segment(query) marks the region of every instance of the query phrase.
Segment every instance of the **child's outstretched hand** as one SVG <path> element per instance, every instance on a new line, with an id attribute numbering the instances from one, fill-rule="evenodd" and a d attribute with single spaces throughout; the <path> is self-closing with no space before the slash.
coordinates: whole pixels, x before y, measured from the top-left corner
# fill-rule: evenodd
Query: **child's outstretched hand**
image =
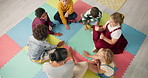
<path id="1" fill-rule="evenodd" d="M 62 36 L 64 34 L 60 33 L 54 33 L 55 36 Z"/>
<path id="2" fill-rule="evenodd" d="M 61 47 L 64 43 L 64 41 L 60 41 L 57 45 L 57 47 Z"/>
<path id="3" fill-rule="evenodd" d="M 84 56 L 88 57 L 89 55 L 90 54 L 86 51 L 82 52 L 84 53 Z"/>

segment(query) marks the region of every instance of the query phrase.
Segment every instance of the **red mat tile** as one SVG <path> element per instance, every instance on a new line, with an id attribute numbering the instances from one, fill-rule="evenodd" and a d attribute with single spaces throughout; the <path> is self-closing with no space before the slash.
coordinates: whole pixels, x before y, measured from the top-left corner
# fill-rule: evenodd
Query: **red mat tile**
<path id="1" fill-rule="evenodd" d="M 114 55 L 114 60 L 116 65 L 118 69 L 115 75 L 113 76 L 116 78 L 122 78 L 122 77 L 127 69 L 131 62 L 134 57 L 135 56 L 130 53 L 126 51 L 125 50 L 123 54 L 120 54 Z"/>
<path id="2" fill-rule="evenodd" d="M 79 20 L 81 18 L 80 15 L 80 14 L 84 13 L 89 9 L 93 7 L 85 3 L 80 0 L 78 0 L 74 5 L 74 9 L 78 16 L 77 16 L 76 20 Z"/>
<path id="3" fill-rule="evenodd" d="M 73 56 L 75 60 L 75 64 L 76 63 L 84 61 L 87 61 L 88 63 L 88 59 L 87 59 L 79 54 L 79 53 L 74 50 L 73 51 Z M 64 47 L 64 48 L 69 49 L 69 46 L 67 45 L 65 46 Z"/>
<path id="4" fill-rule="evenodd" d="M 16 43 L 9 37 L 5 34 L 5 36 L 4 34 L 1 38 L 0 36 L 0 70 L 2 66 L 3 68 L 4 64 L 5 64 L 13 57 L 21 50 L 21 47 Z"/>

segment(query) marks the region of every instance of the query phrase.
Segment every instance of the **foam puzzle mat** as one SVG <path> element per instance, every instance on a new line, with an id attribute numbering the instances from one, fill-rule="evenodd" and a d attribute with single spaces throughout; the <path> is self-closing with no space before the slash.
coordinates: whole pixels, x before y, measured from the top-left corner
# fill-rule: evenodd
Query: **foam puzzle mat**
<path id="1" fill-rule="evenodd" d="M 25 18 L 0 38 L 0 75 L 4 78 L 48 78 L 46 74 L 42 71 L 42 64 L 33 63 L 29 58 L 27 54 L 28 50 L 27 43 L 28 38 L 32 35 L 32 22 L 35 17 L 34 12 L 33 12 Z M 89 52 L 90 54 L 94 54 L 92 51 L 94 45 L 93 43 L 91 30 L 85 31 L 84 30 L 84 26 L 80 23 L 71 23 L 70 26 L 71 30 L 66 30 L 64 26 L 53 19 L 54 14 L 57 12 L 56 6 L 57 2 L 56 0 L 48 0 L 47 2 L 40 6 L 46 10 L 50 18 L 56 25 L 53 29 L 54 32 L 59 32 L 63 33 L 63 36 L 59 37 L 51 35 L 48 36 L 47 40 L 50 44 L 55 45 L 59 42 L 64 40 L 66 44 L 63 47 L 67 48 L 72 47 L 74 50 L 74 58 L 76 59 L 76 63 L 78 62 L 91 60 L 91 58 L 84 57 L 82 52 L 84 51 L 84 50 Z M 114 59 L 115 63 L 118 68 L 118 70 L 116 74 L 112 77 L 110 78 L 122 78 L 122 77 L 126 71 L 132 60 L 137 53 L 137 52 L 142 44 L 146 36 L 146 35 L 142 33 L 128 25 L 124 24 L 122 26 L 123 33 L 127 40 L 128 40 L 128 44 L 123 54 L 119 54 L 114 56 L 115 57 Z M 91 6 L 85 3 L 80 0 L 74 0 L 74 8 L 78 16 L 76 19 L 77 20 L 81 19 L 80 18 L 80 14 L 85 12 L 93 6 Z M 97 76 L 92 72 L 88 70 L 87 71 L 83 78 L 101 78 Z M 104 13 L 103 12 L 103 16 L 100 22 L 100 25 L 104 25 L 108 20 L 110 16 L 108 14 Z"/>

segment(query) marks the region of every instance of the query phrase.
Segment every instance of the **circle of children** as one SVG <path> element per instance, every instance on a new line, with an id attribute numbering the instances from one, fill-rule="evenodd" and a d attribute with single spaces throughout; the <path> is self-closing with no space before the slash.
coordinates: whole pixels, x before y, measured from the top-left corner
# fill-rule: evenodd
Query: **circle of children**
<path id="1" fill-rule="evenodd" d="M 75 61 L 73 58 L 73 50 L 71 47 L 68 49 L 62 48 L 58 48 L 64 44 L 64 41 L 59 42 L 57 45 L 53 45 L 49 44 L 46 40 L 49 34 L 51 34 L 57 36 L 61 36 L 64 34 L 60 33 L 55 33 L 51 30 L 55 25 L 49 18 L 47 13 L 43 8 L 39 8 L 35 10 L 35 13 L 36 17 L 33 22 L 32 24 L 32 28 L 33 34 L 29 39 L 27 45 L 28 43 L 28 50 L 29 50 L 28 54 L 30 58 L 31 61 L 38 63 L 43 63 L 44 61 L 43 67 L 43 71 L 47 74 L 49 78 L 82 78 L 85 73 L 87 69 L 95 73 L 102 78 L 108 78 L 112 76 L 113 76 L 117 69 L 114 62 L 113 63 L 113 58 L 114 54 L 118 54 L 123 53 L 123 51 L 127 44 L 127 40 L 124 37 L 121 30 L 123 21 L 124 19 L 124 15 L 118 12 L 113 13 L 110 17 L 110 18 L 105 25 L 99 27 L 99 23 L 102 16 L 102 12 L 96 7 L 93 7 L 90 9 L 85 13 L 81 14 L 82 19 L 81 20 L 81 21 L 84 25 L 86 32 L 89 28 L 88 29 L 87 25 L 91 25 L 93 29 L 92 31 L 94 44 L 95 48 L 91 51 L 97 53 L 94 55 L 90 55 L 88 52 L 84 51 L 84 56 L 94 59 L 88 62 L 83 62 L 75 63 Z M 58 21 L 59 21 L 60 24 L 64 24 L 65 28 L 69 30 L 70 30 L 69 23 L 74 22 L 77 15 L 73 8 L 73 4 L 72 0 L 59 0 L 58 5 L 58 12 L 55 14 L 54 19 Z M 50 58 L 50 62 L 44 62 L 48 60 L 49 60 Z"/>

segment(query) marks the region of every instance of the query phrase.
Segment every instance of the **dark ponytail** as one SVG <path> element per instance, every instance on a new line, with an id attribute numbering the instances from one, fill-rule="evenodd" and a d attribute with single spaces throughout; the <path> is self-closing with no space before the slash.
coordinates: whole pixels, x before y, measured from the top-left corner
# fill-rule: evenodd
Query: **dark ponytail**
<path id="1" fill-rule="evenodd" d="M 49 56 L 49 58 L 52 60 L 50 61 L 54 61 L 58 62 L 63 61 L 67 58 L 68 54 L 67 50 L 64 48 L 58 48 L 53 52 L 55 53 L 51 53 Z"/>

